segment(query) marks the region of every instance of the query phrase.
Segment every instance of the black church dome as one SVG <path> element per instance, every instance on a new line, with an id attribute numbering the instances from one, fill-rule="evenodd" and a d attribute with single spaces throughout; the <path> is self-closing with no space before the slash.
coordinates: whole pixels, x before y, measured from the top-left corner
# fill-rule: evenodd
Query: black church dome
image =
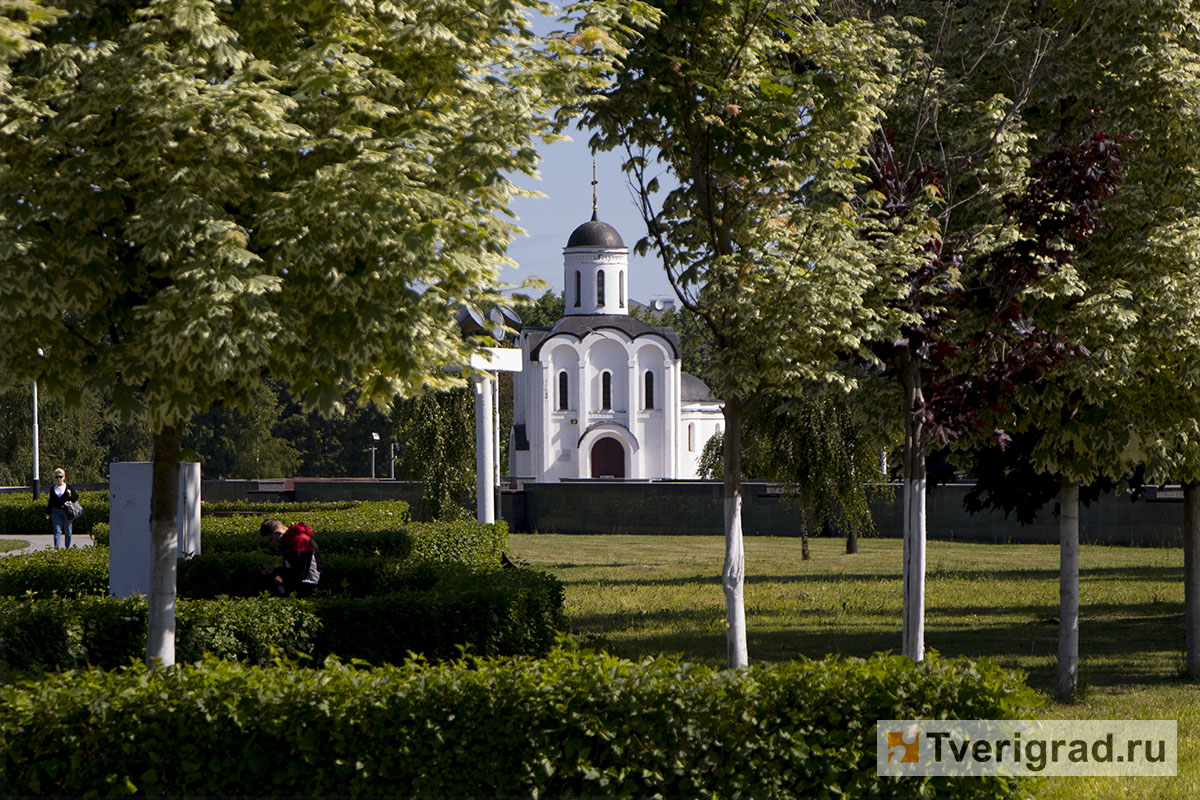
<path id="1" fill-rule="evenodd" d="M 594 215 L 592 220 L 581 225 L 574 230 L 570 236 L 566 248 L 588 247 L 609 248 L 625 248 L 625 244 L 617 230 L 613 226 L 598 220 Z"/>

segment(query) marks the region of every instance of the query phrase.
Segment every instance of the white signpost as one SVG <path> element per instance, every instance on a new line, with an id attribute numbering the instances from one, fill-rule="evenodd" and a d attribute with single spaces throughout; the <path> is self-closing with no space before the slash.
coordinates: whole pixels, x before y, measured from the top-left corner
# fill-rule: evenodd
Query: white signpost
<path id="1" fill-rule="evenodd" d="M 470 367 L 481 372 L 471 376 L 475 399 L 476 433 L 476 459 L 477 521 L 481 523 L 494 523 L 496 516 L 496 488 L 498 484 L 499 459 L 498 454 L 498 416 L 497 399 L 498 389 L 497 372 L 522 372 L 522 354 L 519 348 L 491 347 L 471 357 Z"/>

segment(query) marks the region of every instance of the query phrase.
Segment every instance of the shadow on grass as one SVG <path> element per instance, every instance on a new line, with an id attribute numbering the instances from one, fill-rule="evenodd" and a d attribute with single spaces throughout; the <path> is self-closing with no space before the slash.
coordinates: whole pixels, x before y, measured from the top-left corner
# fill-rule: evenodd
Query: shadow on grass
<path id="1" fill-rule="evenodd" d="M 1169 684 L 1181 681 L 1177 671 L 1162 668 L 1184 650 L 1182 613 L 1164 613 L 1160 603 L 1128 606 L 1109 605 L 1111 616 L 1103 618 L 1085 608 L 1080 627 L 1080 674 L 1084 685 L 1113 687 L 1146 684 Z M 718 666 L 726 659 L 722 620 L 710 612 L 651 611 L 592 615 L 572 620 L 576 632 L 599 636 L 609 652 L 633 658 L 660 652 Z M 927 619 L 926 646 L 948 657 L 988 658 L 1006 667 L 1026 670 L 1030 685 L 1050 694 L 1055 686 L 1058 626 L 1047 614 L 1038 621 L 972 626 L 954 624 L 942 608 Z M 773 629 L 763 624 L 764 616 L 751 613 L 747 617 L 749 653 L 753 663 L 785 661 L 799 657 L 820 658 L 830 654 L 846 657 L 868 657 L 877 652 L 900 651 L 900 623 L 896 618 L 894 630 L 882 630 L 871 622 L 869 630 L 839 629 L 835 614 L 821 627 L 813 627 L 805 614 L 806 624 L 790 629 Z M 678 626 L 684 629 L 664 631 L 662 626 Z M 1058 611 L 1046 606 L 1042 612 Z"/>
<path id="2" fill-rule="evenodd" d="M 1055 569 L 979 569 L 928 570 L 926 581 L 957 580 L 1000 582 L 1057 581 L 1060 573 Z M 899 581 L 901 576 L 898 568 L 896 572 L 856 572 L 846 571 L 797 575 L 747 575 L 744 582 L 748 585 L 766 583 L 795 584 Z M 1124 581 L 1135 581 L 1177 583 L 1183 580 L 1183 567 L 1166 566 L 1162 567 L 1124 567 L 1080 569 L 1080 582 L 1118 578 Z M 618 586 L 626 585 L 675 586 L 720 583 L 720 575 L 715 569 L 712 575 L 689 575 L 666 578 L 624 578 L 582 579 L 560 578 L 564 584 Z M 635 567 L 634 564 L 608 564 L 568 565 L 572 569 Z M 556 568 L 567 568 L 567 564 Z"/>

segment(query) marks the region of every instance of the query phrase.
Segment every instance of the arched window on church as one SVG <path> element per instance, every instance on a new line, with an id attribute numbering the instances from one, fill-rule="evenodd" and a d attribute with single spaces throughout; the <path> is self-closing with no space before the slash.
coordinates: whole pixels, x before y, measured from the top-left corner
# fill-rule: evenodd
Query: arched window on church
<path id="1" fill-rule="evenodd" d="M 644 380 L 644 405 L 646 410 L 651 410 L 655 408 L 654 383 L 654 373 L 650 370 L 646 370 Z"/>
<path id="2" fill-rule="evenodd" d="M 596 305 L 602 307 L 605 305 L 605 275 L 603 270 L 599 270 L 597 274 Z"/>
<path id="3" fill-rule="evenodd" d="M 569 395 L 568 391 L 569 387 L 568 379 L 568 375 L 566 371 L 560 371 L 558 375 L 558 410 L 569 410 Z"/>
<path id="4" fill-rule="evenodd" d="M 625 308 L 625 280 L 623 271 L 619 271 L 619 308 Z"/>
<path id="5" fill-rule="evenodd" d="M 574 307 L 581 307 L 581 272 L 577 269 L 574 274 L 574 290 L 575 298 Z"/>
<path id="6" fill-rule="evenodd" d="M 611 410 L 612 406 L 612 372 L 604 371 L 601 377 L 601 410 Z"/>

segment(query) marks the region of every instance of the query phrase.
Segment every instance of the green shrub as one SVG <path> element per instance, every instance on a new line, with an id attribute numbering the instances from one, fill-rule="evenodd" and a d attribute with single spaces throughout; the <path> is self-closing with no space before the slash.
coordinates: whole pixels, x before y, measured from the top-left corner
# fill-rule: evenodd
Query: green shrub
<path id="1" fill-rule="evenodd" d="M 177 660 L 196 661 L 207 651 L 221 658 L 266 662 L 272 647 L 286 655 L 307 655 L 322 659 L 329 655 L 378 663 L 401 663 L 417 652 L 434 661 L 457 657 L 463 648 L 482 655 L 534 655 L 548 652 L 558 631 L 565 628 L 562 585 L 552 576 L 532 571 L 474 573 L 458 568 L 423 566 L 397 573 L 380 588 L 392 593 L 368 597 L 317 597 L 304 601 L 269 597 L 197 599 L 181 597 L 177 603 Z M 145 650 L 146 610 L 144 599 L 85 597 L 76 599 L 29 600 L 24 598 L 0 600 L 0 648 L 9 670 L 64 669 L 84 666 L 115 667 L 140 659 Z"/>
<path id="2" fill-rule="evenodd" d="M 352 500 L 317 502 L 268 502 L 242 500 L 238 501 L 203 502 L 201 511 L 202 515 L 219 514 L 252 513 L 264 516 L 278 516 L 282 514 L 308 514 L 319 512 L 351 509 L 365 502 Z"/>
<path id="3" fill-rule="evenodd" d="M 0 596 L 22 596 L 30 592 L 39 597 L 103 596 L 108 592 L 108 549 L 103 547 L 40 551 L 0 559 Z M 451 563 L 417 562 L 377 555 L 327 555 L 322 545 L 322 567 L 321 590 L 324 595 L 356 596 L 417 590 L 430 587 L 448 576 L 475 574 L 498 569 L 499 559 L 485 569 Z M 268 588 L 262 570 L 282 563 L 279 554 L 264 546 L 260 551 L 207 553 L 188 560 L 179 561 L 177 567 L 177 592 L 181 597 L 211 598 L 223 595 L 238 597 L 256 596 Z"/>
<path id="4" fill-rule="evenodd" d="M 459 657 L 461 647 L 474 655 L 541 655 L 549 651 L 559 631 L 566 629 L 562 584 L 554 577 L 537 571 L 510 571 L 445 576 L 434 586 L 421 590 L 366 597 L 319 597 L 312 600 L 323 623 L 315 655 L 318 661 L 329 655 L 363 660 L 373 664 L 402 663 L 414 652 L 434 661 Z"/>
<path id="5" fill-rule="evenodd" d="M 19 596 L 31 593 L 38 597 L 76 597 L 108 594 L 108 549 L 102 546 L 53 550 L 45 550 L 0 558 L 0 596 Z"/>
<path id="6" fill-rule="evenodd" d="M 502 554 L 507 547 L 508 535 L 507 523 L 500 521 L 493 524 L 482 524 L 469 520 L 443 522 L 411 523 L 406 529 L 412 540 L 412 556 L 413 560 L 447 563 L 459 563 L 481 568 L 489 568 L 499 564 Z"/>
<path id="7" fill-rule="evenodd" d="M 1002 798 L 1027 796 L 1030 783 L 1006 778 L 880 778 L 876 773 L 875 720 L 897 718 L 1024 718 L 1035 701 L 1019 677 L 990 665 L 930 657 L 918 665 L 902 657 L 797 662 L 723 672 L 661 658 L 635 663 L 601 655 L 558 651 L 549 658 L 361 670 L 335 664 L 319 670 L 262 669 L 212 661 L 193 667 L 75 672 L 0 688 L 0 741 L 10 795 L 165 794 L 180 796 L 329 796 L 880 797 Z"/>
<path id="8" fill-rule="evenodd" d="M 51 520 L 46 519 L 47 500 L 43 491 L 43 496 L 35 502 L 29 494 L 0 494 L 0 532 L 13 535 L 30 534 L 52 534 Z M 108 521 L 109 515 L 109 494 L 105 491 L 79 491 L 80 502 L 86 511 L 83 516 L 73 522 L 73 535 L 90 535 L 95 524 Z"/>
<path id="9" fill-rule="evenodd" d="M 114 598 L 90 597 L 36 601 L 0 599 L 0 651 L 6 672 L 85 667 L 115 668 L 143 659 L 146 645 L 147 609 L 144 597 Z M 248 599 L 204 601 L 178 600 L 176 608 L 176 659 L 181 662 L 199 661 L 206 655 L 255 663 L 270 663 L 276 653 L 292 657 L 313 652 L 319 620 L 307 602 L 264 597 Z"/>
<path id="10" fill-rule="evenodd" d="M 377 594 L 427 589 L 448 577 L 464 575 L 474 576 L 480 572 L 458 565 L 423 564 L 376 556 L 322 555 L 320 590 L 322 596 L 362 597 Z M 262 570 L 279 565 L 281 561 L 278 553 L 262 552 L 258 553 L 220 553 L 201 556 L 178 563 L 177 590 L 180 596 L 195 598 L 210 598 L 220 596 L 255 596 L 268 589 L 269 583 Z"/>

